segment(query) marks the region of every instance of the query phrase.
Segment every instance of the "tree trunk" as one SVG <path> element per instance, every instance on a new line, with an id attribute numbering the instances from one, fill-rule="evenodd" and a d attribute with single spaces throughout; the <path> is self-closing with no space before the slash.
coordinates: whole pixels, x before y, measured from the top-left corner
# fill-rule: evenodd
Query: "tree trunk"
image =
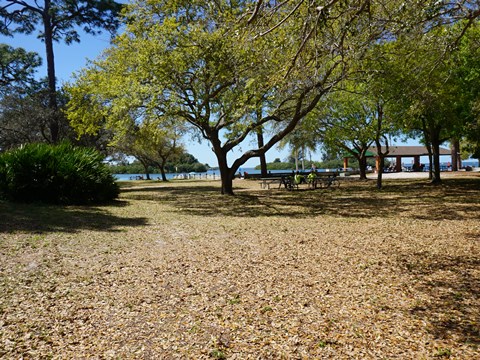
<path id="1" fill-rule="evenodd" d="M 236 169 L 232 169 L 228 167 L 226 153 L 224 153 L 223 149 L 219 148 L 220 149 L 215 149 L 215 153 L 217 157 L 219 168 L 221 179 L 221 193 L 224 195 L 234 195 L 233 190 L 233 180 L 235 173 Z"/>
<path id="2" fill-rule="evenodd" d="M 221 193 L 224 195 L 234 195 L 233 188 L 233 174 L 230 168 L 228 168 L 225 163 L 225 165 L 220 165 L 219 163 L 219 167 L 221 178 Z"/>
<path id="3" fill-rule="evenodd" d="M 167 176 L 166 178 L 166 173 L 165 168 L 166 160 L 162 160 L 162 162 L 156 162 L 155 165 L 159 168 L 162 180 L 163 181 L 168 181 Z"/>
<path id="4" fill-rule="evenodd" d="M 267 170 L 267 166 L 265 154 L 263 154 L 259 156 L 260 161 L 261 175 L 263 177 L 267 177 L 268 173 Z M 259 128 L 257 132 L 257 136 L 258 148 L 262 148 L 264 146 L 263 129 Z M 258 118 L 258 113 L 257 116 Z"/>
<path id="5" fill-rule="evenodd" d="M 164 166 L 159 166 L 159 168 L 161 173 L 162 181 L 168 181 L 168 179 L 167 179 L 165 170 Z"/>
<path id="6" fill-rule="evenodd" d="M 295 157 L 295 169 L 298 173 L 299 169 L 299 166 L 298 161 L 299 153 L 298 149 L 295 149 L 294 153 Z"/>
<path id="7" fill-rule="evenodd" d="M 302 171 L 305 171 L 305 149 L 303 146 L 302 151 Z"/>
<path id="8" fill-rule="evenodd" d="M 160 166 L 158 166 L 160 170 L 161 173 L 162 181 L 168 181 L 166 174 L 165 167 L 167 163 L 168 156 L 160 156 L 161 160 L 162 160 L 161 163 L 157 164 Z"/>
<path id="9" fill-rule="evenodd" d="M 441 145 L 440 136 L 440 130 L 435 127 L 431 127 L 429 132 L 430 144 L 431 146 L 429 151 L 432 155 L 433 164 L 433 168 L 431 163 L 430 165 L 431 179 L 432 184 L 441 184 L 440 169 L 440 143 Z"/>
<path id="10" fill-rule="evenodd" d="M 150 180 L 150 176 L 148 168 L 148 166 L 147 162 L 143 161 L 139 159 L 140 162 L 144 168 L 145 173 L 147 181 L 148 180 Z"/>
<path id="11" fill-rule="evenodd" d="M 50 11 L 50 0 L 45 0 L 45 9 L 43 13 L 44 33 L 45 46 L 46 50 L 48 85 L 48 96 L 49 94 L 48 106 L 51 111 L 49 122 L 50 135 L 52 143 L 57 143 L 59 140 L 59 126 L 57 116 L 57 105 L 56 84 L 55 67 L 53 45 L 53 31 L 51 23 Z"/>
<path id="12" fill-rule="evenodd" d="M 386 151 L 384 153 L 382 149 L 381 137 L 383 122 L 383 105 L 379 103 L 377 105 L 377 128 L 375 138 L 375 142 L 377 149 L 377 156 L 379 156 L 379 166 L 377 170 L 377 188 L 381 190 L 383 185 L 382 182 L 382 178 L 384 166 L 385 166 L 384 161 L 385 157 L 389 152 L 389 145 L 388 140 L 385 136 L 384 138 Z"/>
<path id="13" fill-rule="evenodd" d="M 433 176 L 432 155 L 432 148 L 431 144 L 432 144 L 430 133 L 427 127 L 426 119 L 422 118 L 422 130 L 424 138 L 425 145 L 427 149 L 428 153 L 429 165 L 429 179 L 432 180 Z M 423 171 L 423 166 L 422 169 Z"/>
<path id="14" fill-rule="evenodd" d="M 385 158 L 384 154 L 379 155 L 380 158 L 379 163 L 379 167 L 377 170 L 377 187 L 378 189 L 382 189 L 383 184 L 382 181 L 383 170 L 385 165 Z M 378 147 L 377 148 L 378 150 Z"/>
<path id="15" fill-rule="evenodd" d="M 432 180 L 432 184 L 439 184 L 441 183 L 441 179 L 440 175 L 441 171 L 440 164 L 440 142 L 435 138 L 432 142 L 433 162 L 434 167 L 432 175 L 433 175 Z"/>
<path id="16" fill-rule="evenodd" d="M 431 147 L 431 145 L 428 145 L 428 150 L 429 168 L 429 175 L 428 179 L 431 180 L 433 179 L 433 157 Z"/>
<path id="17" fill-rule="evenodd" d="M 460 143 L 458 139 L 452 139 L 451 144 L 452 144 L 451 151 L 451 161 L 452 171 L 458 171 L 460 166 L 459 167 L 460 149 Z"/>
<path id="18" fill-rule="evenodd" d="M 357 159 L 359 162 L 360 180 L 365 180 L 367 179 L 366 172 L 367 160 L 365 156 L 364 155 L 360 155 Z"/>

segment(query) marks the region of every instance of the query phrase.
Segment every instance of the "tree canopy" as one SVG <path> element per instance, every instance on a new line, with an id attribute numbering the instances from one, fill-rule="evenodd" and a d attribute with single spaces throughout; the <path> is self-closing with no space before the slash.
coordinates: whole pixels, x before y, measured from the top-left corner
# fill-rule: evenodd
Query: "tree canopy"
<path id="1" fill-rule="evenodd" d="M 29 52 L 22 48 L 14 48 L 6 44 L 0 44 L 0 91 L 2 96 L 8 93 L 12 87 L 18 88 L 22 86 L 27 86 L 34 82 L 34 76 L 37 68 L 41 65 L 42 61 L 38 54 L 34 52 Z"/>
<path id="2" fill-rule="evenodd" d="M 166 115 L 179 116 L 212 145 L 222 176 L 222 193 L 232 194 L 231 181 L 238 168 L 249 159 L 265 153 L 293 130 L 300 120 L 314 108 L 322 96 L 343 79 L 348 71 L 348 64 L 362 56 L 369 44 L 381 35 L 383 26 L 379 22 L 372 26 L 369 8 L 355 4 L 339 4 L 326 10 L 312 8 L 308 3 L 298 3 L 295 7 L 283 6 L 270 13 L 257 14 L 255 21 L 248 20 L 254 2 L 199 2 L 193 3 L 153 1 L 138 1 L 128 9 L 126 33 L 117 39 L 114 47 L 109 50 L 103 60 L 97 62 L 78 77 L 77 90 L 73 90 L 69 117 L 75 122 L 93 125 L 99 116 L 86 115 L 82 108 L 87 98 L 95 98 L 96 108 L 107 107 L 100 117 L 108 113 L 109 119 L 121 124 L 121 112 L 127 107 L 136 107 Z M 264 129 L 269 136 L 261 147 L 248 149 L 230 165 L 227 161 L 227 154 L 248 139 L 258 129 Z M 263 108 L 262 118 L 254 115 L 260 103 Z M 297 43 L 299 38 L 306 40 L 301 44 Z"/>
<path id="3" fill-rule="evenodd" d="M 0 34 L 12 36 L 16 33 L 31 34 L 37 31 L 37 36 L 45 45 L 47 67 L 48 89 L 48 105 L 51 111 L 49 122 L 50 137 L 52 142 L 60 141 L 60 131 L 59 116 L 57 112 L 58 107 L 53 43 L 63 40 L 68 44 L 80 41 L 79 30 L 80 26 L 85 33 L 98 34 L 102 28 L 113 33 L 118 27 L 118 16 L 122 5 L 112 0 L 84 0 L 80 1 L 62 0 L 47 0 L 42 2 L 22 0 L 6 0 L 0 7 Z"/>
<path id="4" fill-rule="evenodd" d="M 239 167 L 252 157 L 261 156 L 292 132 L 302 120 L 317 107 L 327 106 L 320 100 L 357 72 L 366 70 L 356 64 L 364 62 L 374 47 L 398 41 L 405 43 L 421 40 L 428 49 L 441 32 L 445 32 L 437 49 L 438 56 L 449 53 L 480 14 L 475 1 L 459 1 L 454 4 L 436 1 L 415 1 L 408 5 L 401 1 L 332 1 L 320 6 L 313 2 L 237 1 L 195 2 L 154 0 L 148 1 L 138 0 L 126 9 L 126 32 L 119 37 L 105 55 L 82 72 L 70 89 L 69 118 L 81 132 L 98 130 L 98 123 L 103 119 L 117 129 L 125 129 L 125 116 L 130 111 L 142 112 L 146 118 L 153 115 L 166 119 L 174 117 L 186 123 L 197 136 L 209 142 L 217 159 L 222 179 L 222 194 L 233 194 L 232 180 Z M 229 162 L 228 155 L 233 148 L 247 148 L 238 158 Z M 384 100 L 376 111 L 384 122 Z M 261 132 L 264 139 L 252 146 L 252 139 Z M 383 136 L 377 126 L 376 141 Z M 376 94 L 382 92 L 377 82 Z M 451 31 L 456 24 L 459 30 Z"/>

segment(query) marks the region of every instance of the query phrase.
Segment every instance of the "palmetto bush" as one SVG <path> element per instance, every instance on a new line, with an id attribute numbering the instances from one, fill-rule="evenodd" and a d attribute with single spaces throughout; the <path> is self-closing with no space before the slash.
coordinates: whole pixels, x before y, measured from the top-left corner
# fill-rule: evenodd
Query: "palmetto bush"
<path id="1" fill-rule="evenodd" d="M 38 201 L 51 203 L 76 204 L 97 203 L 112 200 L 118 196 L 119 188 L 107 167 L 102 162 L 103 156 L 94 149 L 77 147 L 67 143 L 58 145 L 38 144 L 29 144 L 7 152 L 0 155 L 0 196 L 8 200 L 27 202 Z"/>

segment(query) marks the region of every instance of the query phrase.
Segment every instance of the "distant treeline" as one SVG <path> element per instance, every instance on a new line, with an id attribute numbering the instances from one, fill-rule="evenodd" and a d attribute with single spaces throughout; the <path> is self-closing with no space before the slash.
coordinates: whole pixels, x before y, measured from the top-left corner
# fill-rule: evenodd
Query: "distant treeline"
<path id="1" fill-rule="evenodd" d="M 343 160 L 331 160 L 322 162 L 312 161 L 305 161 L 304 163 L 305 169 L 311 169 L 313 163 L 317 169 L 332 169 L 343 168 L 344 165 Z M 267 170 L 296 170 L 295 162 L 285 162 L 275 161 L 267 164 Z M 359 168 L 358 160 L 350 158 L 348 167 L 353 168 Z M 375 162 L 372 158 L 368 160 L 368 165 L 375 166 Z M 260 170 L 260 165 L 255 167 L 256 170 Z M 299 167 L 301 167 L 301 162 L 299 162 Z"/>
<path id="2" fill-rule="evenodd" d="M 207 165 L 199 163 L 196 158 L 189 154 L 183 154 L 177 158 L 175 162 L 173 161 L 167 162 L 165 169 L 166 173 L 179 173 L 202 172 L 206 172 L 208 169 Z M 131 163 L 121 163 L 114 165 L 109 165 L 110 171 L 114 174 L 141 174 L 145 173 L 145 169 L 143 165 L 138 161 L 134 161 Z M 153 174 L 157 174 L 161 172 L 159 168 L 154 166 L 148 166 L 148 173 Z"/>

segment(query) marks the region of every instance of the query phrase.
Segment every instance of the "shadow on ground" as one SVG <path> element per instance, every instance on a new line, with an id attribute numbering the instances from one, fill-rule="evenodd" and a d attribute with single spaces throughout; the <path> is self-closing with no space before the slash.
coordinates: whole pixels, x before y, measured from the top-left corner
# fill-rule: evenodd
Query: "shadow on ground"
<path id="1" fill-rule="evenodd" d="M 121 227 L 132 227 L 147 225 L 147 218 L 131 218 L 119 217 L 111 214 L 106 207 L 86 207 L 60 206 L 36 204 L 21 204 L 4 202 L 0 202 L 0 233 L 4 232 L 26 231 L 38 233 L 51 232 L 75 232 L 83 230 L 117 231 Z M 108 205 L 109 207 L 114 206 L 126 206 L 126 202 L 122 201 L 116 201 Z"/>
<path id="2" fill-rule="evenodd" d="M 437 339 L 447 339 L 454 337 L 465 343 L 475 346 L 480 345 L 480 278 L 477 273 L 480 266 L 480 259 L 470 256 L 457 257 L 445 255 L 440 257 L 437 253 L 433 255 L 426 252 L 410 254 L 399 257 L 399 264 L 401 269 L 419 280 L 415 290 L 427 295 L 429 300 L 420 303 L 410 310 L 411 315 L 422 319 L 431 325 L 431 332 Z"/>
<path id="3" fill-rule="evenodd" d="M 127 199 L 157 201 L 168 204 L 180 212 L 196 216 L 234 216 L 238 217 L 281 216 L 299 218 L 327 215 L 346 217 L 392 217 L 399 216 L 422 220 L 451 220 L 480 217 L 480 179 L 449 179 L 439 186 L 434 186 L 423 180 L 407 180 L 385 181 L 385 189 L 377 190 L 373 181 L 344 181 L 340 187 L 335 189 L 300 190 L 288 191 L 284 189 L 265 190 L 248 188 L 236 188 L 236 196 L 221 196 L 218 187 L 197 185 L 179 187 L 175 185 L 150 188 L 131 188 L 123 191 L 123 197 Z"/>

